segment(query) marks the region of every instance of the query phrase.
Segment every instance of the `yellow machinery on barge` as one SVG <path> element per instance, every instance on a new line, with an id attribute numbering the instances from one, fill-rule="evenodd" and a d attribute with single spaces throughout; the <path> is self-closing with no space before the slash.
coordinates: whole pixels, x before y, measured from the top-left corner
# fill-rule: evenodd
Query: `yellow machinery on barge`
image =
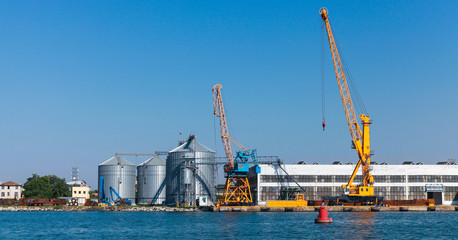
<path id="1" fill-rule="evenodd" d="M 275 200 L 267 201 L 267 207 L 306 207 L 308 206 L 308 202 L 304 199 L 304 194 L 297 194 L 296 199 L 297 200 Z"/>

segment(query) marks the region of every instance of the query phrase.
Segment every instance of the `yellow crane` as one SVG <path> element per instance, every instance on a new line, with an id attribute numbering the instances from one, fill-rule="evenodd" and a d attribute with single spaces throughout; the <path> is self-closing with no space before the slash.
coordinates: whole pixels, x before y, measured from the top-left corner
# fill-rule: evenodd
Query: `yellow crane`
<path id="1" fill-rule="evenodd" d="M 358 124 L 349 89 L 339 54 L 334 37 L 332 33 L 331 27 L 328 16 L 328 12 L 326 8 L 321 8 L 319 13 L 324 21 L 328 38 L 338 85 L 340 92 L 342 102 L 351 136 L 354 150 L 356 149 L 359 159 L 347 184 L 341 185 L 344 191 L 344 195 L 352 197 L 353 200 L 357 201 L 362 199 L 365 200 L 378 200 L 378 198 L 374 198 L 374 179 L 370 172 L 371 151 L 370 146 L 370 133 L 369 128 L 371 121 L 370 117 L 363 114 L 359 115 L 362 123 L 362 131 Z M 360 167 L 362 165 L 362 182 L 358 185 L 352 183 Z"/>
<path id="2" fill-rule="evenodd" d="M 221 93 L 222 84 L 215 84 L 212 90 L 213 94 L 214 114 L 216 117 L 220 118 L 220 132 L 228 163 L 223 167 L 226 174 L 226 181 L 223 196 L 219 203 L 225 205 L 245 205 L 253 203 L 250 186 L 247 176 L 249 169 L 249 165 L 248 161 L 251 159 L 257 167 L 257 161 L 256 150 L 249 150 L 242 145 L 229 135 L 229 133 Z M 242 150 L 237 152 L 235 159 L 231 147 L 231 141 Z"/>

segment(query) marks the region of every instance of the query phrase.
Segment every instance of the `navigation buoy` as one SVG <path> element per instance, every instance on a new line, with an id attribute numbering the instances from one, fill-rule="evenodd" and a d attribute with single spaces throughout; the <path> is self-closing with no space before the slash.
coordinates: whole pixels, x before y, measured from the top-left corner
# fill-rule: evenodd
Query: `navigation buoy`
<path id="1" fill-rule="evenodd" d="M 324 205 L 323 204 L 319 210 L 319 213 L 317 218 L 315 219 L 315 223 L 332 223 L 332 218 L 328 218 L 328 210 L 326 209 Z"/>

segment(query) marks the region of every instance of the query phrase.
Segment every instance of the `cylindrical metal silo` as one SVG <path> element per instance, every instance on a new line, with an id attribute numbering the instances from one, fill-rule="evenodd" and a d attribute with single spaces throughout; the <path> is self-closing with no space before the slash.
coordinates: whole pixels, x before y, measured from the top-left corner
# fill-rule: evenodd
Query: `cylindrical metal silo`
<path id="1" fill-rule="evenodd" d="M 100 182 L 101 177 L 103 177 L 103 191 L 108 198 L 112 204 L 117 198 L 114 193 L 112 200 L 110 192 L 110 187 L 118 193 L 120 197 L 125 199 L 132 200 L 132 203 L 135 203 L 135 190 L 136 170 L 136 166 L 123 158 L 118 156 L 115 156 L 102 163 L 98 166 L 99 196 L 99 202 L 101 202 L 102 195 L 102 191 L 101 187 Z"/>
<path id="2" fill-rule="evenodd" d="M 137 192 L 138 190 L 137 199 L 137 203 L 142 204 L 161 204 L 165 201 L 166 191 L 166 184 L 165 180 L 166 174 L 166 165 L 165 161 L 157 156 L 155 156 L 140 164 L 137 168 Z"/>
<path id="3" fill-rule="evenodd" d="M 179 146 L 169 152 L 166 163 L 166 175 L 167 189 L 166 193 L 167 203 L 174 203 L 178 202 L 182 203 L 186 201 L 190 198 L 193 203 L 200 197 L 205 197 L 215 203 L 216 199 L 216 153 L 205 146 L 197 142 L 194 134 L 191 134 L 189 138 Z M 188 179 L 192 180 L 192 184 L 188 184 Z"/>
<path id="4" fill-rule="evenodd" d="M 196 182 L 196 195 L 197 199 L 202 197 L 206 197 L 209 203 L 216 203 L 217 199 L 216 198 L 216 174 L 217 170 L 216 159 L 216 152 L 209 150 L 211 151 L 202 151 L 196 152 L 195 162 L 196 166 L 195 176 Z"/>

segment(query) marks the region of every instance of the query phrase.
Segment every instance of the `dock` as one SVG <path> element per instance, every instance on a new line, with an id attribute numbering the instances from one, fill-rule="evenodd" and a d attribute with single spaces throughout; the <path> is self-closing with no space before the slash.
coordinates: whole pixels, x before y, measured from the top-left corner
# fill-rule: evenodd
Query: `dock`
<path id="1" fill-rule="evenodd" d="M 442 205 L 433 207 L 429 206 L 395 206 L 385 207 L 363 206 L 354 206 L 350 207 L 346 206 L 327 206 L 328 212 L 397 212 L 401 211 L 406 212 L 449 212 L 458 211 L 458 207 Z M 278 207 L 256 206 L 221 206 L 219 207 L 215 207 L 209 210 L 215 212 L 313 212 L 318 211 L 319 207 L 315 206 L 303 207 Z"/>

